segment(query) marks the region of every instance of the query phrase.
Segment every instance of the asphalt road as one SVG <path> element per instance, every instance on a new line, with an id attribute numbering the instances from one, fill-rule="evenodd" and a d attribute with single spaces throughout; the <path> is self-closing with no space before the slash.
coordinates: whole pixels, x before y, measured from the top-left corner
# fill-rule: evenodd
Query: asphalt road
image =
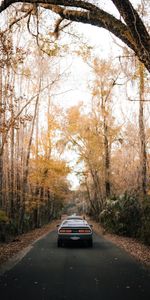
<path id="1" fill-rule="evenodd" d="M 33 248 L 23 257 L 24 258 L 10 270 L 3 274 L 0 278 L 0 300 L 28 300 L 32 299 L 39 300 L 105 300 L 150 300 L 150 270 L 146 269 L 123 251 L 111 243 L 94 234 L 94 244 L 93 248 L 79 247 L 71 246 L 63 248 L 57 248 L 56 241 L 56 232 L 52 232 L 34 244 Z"/>

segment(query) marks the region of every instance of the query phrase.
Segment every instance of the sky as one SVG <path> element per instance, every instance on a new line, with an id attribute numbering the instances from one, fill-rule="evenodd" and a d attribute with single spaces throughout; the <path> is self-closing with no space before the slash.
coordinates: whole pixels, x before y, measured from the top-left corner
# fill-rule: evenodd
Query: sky
<path id="1" fill-rule="evenodd" d="M 90 92 L 87 87 L 87 84 L 90 77 L 90 70 L 86 63 L 83 62 L 81 58 L 70 54 L 65 57 L 61 60 L 60 67 L 61 69 L 65 69 L 69 66 L 71 66 L 68 72 L 70 72 L 69 76 L 65 78 L 61 87 L 59 87 L 59 93 L 63 93 L 62 95 L 58 95 L 54 97 L 55 102 L 67 109 L 69 107 L 75 105 L 80 101 L 83 101 L 87 106 L 91 98 Z M 92 53 L 100 58 L 107 59 L 111 55 L 114 60 L 118 61 L 118 56 L 121 55 L 122 49 L 113 42 L 114 38 L 109 32 L 101 28 L 85 24 L 81 24 L 73 23 L 73 26 L 71 25 L 74 31 L 81 35 L 85 43 L 89 44 L 93 48 Z M 132 114 L 135 108 L 136 104 L 134 103 L 129 103 L 126 99 L 126 97 L 121 96 L 118 100 L 118 107 L 115 108 L 115 113 L 119 115 L 119 111 L 123 110 L 126 115 L 127 110 L 129 119 L 131 114 Z M 119 17 L 118 13 L 110 0 L 101 0 L 100 4 L 102 8 L 113 14 L 118 17 Z M 72 187 L 75 188 L 79 183 L 77 178 L 73 172 L 69 177 L 69 179 L 72 183 Z M 62 39 L 63 43 L 67 42 L 71 43 L 71 41 L 67 34 L 59 37 Z M 71 165 L 75 163 L 76 157 L 74 154 L 70 154 L 71 159 L 72 157 Z M 49 22 L 52 22 L 51 18 L 47 18 L 45 21 L 45 26 L 50 26 Z M 142 1 L 138 0 L 132 0 L 131 3 L 136 4 Z M 21 37 L 25 42 L 26 37 Z M 118 43 L 122 45 L 122 43 L 117 40 Z M 64 91 L 69 91 L 65 93 Z"/>
<path id="2" fill-rule="evenodd" d="M 63 107 L 67 108 L 71 106 L 76 105 L 79 101 L 83 101 L 87 105 L 91 98 L 90 92 L 87 88 L 87 84 L 90 76 L 90 70 L 88 66 L 83 62 L 81 58 L 77 57 L 71 55 L 71 57 L 66 57 L 63 62 L 64 68 L 71 63 L 71 73 L 69 77 L 63 83 L 63 90 L 72 90 L 62 95 L 64 97 L 58 96 L 55 97 L 55 101 L 59 103 Z M 114 42 L 116 39 L 118 44 L 123 45 L 118 39 L 113 37 L 109 32 L 104 29 L 89 25 L 85 24 L 78 24 L 73 23 L 73 29 L 81 35 L 89 45 L 93 47 L 93 56 L 98 56 L 99 58 L 106 59 L 111 55 L 116 62 L 118 62 L 118 57 L 122 52 L 122 48 L 117 46 Z M 126 94 L 125 96 L 121 95 L 121 97 L 118 97 L 117 103 L 115 109 L 115 113 L 118 118 L 119 114 L 121 117 L 120 123 L 122 120 L 121 113 L 129 119 L 133 117 L 134 112 L 137 108 L 137 103 L 127 101 Z M 112 13 L 118 17 L 118 13 L 110 0 L 101 1 L 102 8 L 106 9 L 108 12 Z M 79 180 L 74 171 L 68 177 L 73 189 L 78 188 Z M 70 166 L 74 166 L 77 158 L 76 154 L 71 152 L 64 155 L 69 159 L 71 159 Z M 131 2 L 136 5 L 141 1 L 135 0 Z M 79 170 L 81 166 L 79 166 L 74 169 L 77 171 Z M 120 87 L 120 93 L 122 93 L 122 87 Z M 67 39 L 66 35 L 63 40 Z"/>
<path id="3" fill-rule="evenodd" d="M 94 47 L 93 55 L 97 55 L 100 58 L 107 59 L 111 55 L 114 59 L 118 57 L 122 53 L 122 49 L 117 46 L 114 42 L 113 43 L 114 36 L 112 40 L 112 35 L 106 30 L 89 25 L 79 24 L 75 24 L 75 29 L 81 34 L 88 40 L 90 45 Z M 87 65 L 75 57 L 72 65 L 73 73 L 70 79 L 70 86 L 75 83 L 74 89 L 70 92 L 63 96 L 63 99 L 55 99 L 59 102 L 60 100 L 63 106 L 68 107 L 77 104 L 77 102 L 82 100 L 86 103 L 91 100 L 91 96 L 89 92 L 86 87 L 87 85 L 89 74 L 89 69 Z M 116 116 L 121 116 L 120 122 L 125 122 L 122 119 L 122 115 L 126 116 L 126 120 L 130 120 L 134 118 L 134 114 L 138 109 L 138 104 L 134 102 L 131 102 L 127 100 L 126 96 L 127 95 L 123 96 L 122 91 L 123 91 L 121 86 L 120 90 L 121 96 L 118 97 L 118 104 L 116 104 L 115 111 Z M 74 172 L 68 176 L 68 177 L 72 184 L 72 188 L 76 188 L 80 182 Z M 135 99 L 135 94 L 132 92 L 135 88 L 131 84 L 128 90 L 131 98 Z M 113 4 L 106 10 L 112 12 Z M 104 4 L 104 9 L 107 5 L 108 1 L 102 1 Z M 73 161 L 72 159 L 71 165 L 75 163 L 76 155 L 75 155 Z M 136 4 L 140 1 L 136 1 L 136 0 L 131 2 Z M 118 44 L 122 45 L 122 43 L 117 39 Z M 68 86 L 69 82 L 65 82 L 66 86 Z M 114 8 L 114 16 L 116 12 Z M 80 168 L 78 166 L 77 170 Z"/>

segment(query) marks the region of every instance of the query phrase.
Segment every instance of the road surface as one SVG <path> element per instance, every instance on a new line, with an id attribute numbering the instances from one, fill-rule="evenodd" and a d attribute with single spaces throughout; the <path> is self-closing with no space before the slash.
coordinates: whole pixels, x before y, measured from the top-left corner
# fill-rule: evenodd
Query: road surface
<path id="1" fill-rule="evenodd" d="M 35 243 L 30 251 L 11 269 L 3 274 L 0 278 L 0 299 L 5 300 L 28 300 L 32 299 L 39 300 L 114 300 L 150 300 L 150 270 L 146 269 L 122 250 L 110 242 L 94 234 L 94 244 L 93 248 L 79 247 L 72 246 L 61 248 L 57 248 L 56 237 L 56 231 L 53 231 Z"/>

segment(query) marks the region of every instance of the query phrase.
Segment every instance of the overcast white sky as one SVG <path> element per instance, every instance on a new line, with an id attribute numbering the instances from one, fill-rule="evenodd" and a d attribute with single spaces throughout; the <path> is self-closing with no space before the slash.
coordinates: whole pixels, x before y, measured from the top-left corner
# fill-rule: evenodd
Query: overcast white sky
<path id="1" fill-rule="evenodd" d="M 71 91 L 66 93 L 61 96 L 56 96 L 54 100 L 63 106 L 61 107 L 68 107 L 76 104 L 80 101 L 84 101 L 88 105 L 91 96 L 87 87 L 88 80 L 90 75 L 89 68 L 81 59 L 70 55 L 65 58 L 61 64 L 64 66 L 64 69 L 72 63 L 70 76 L 63 83 L 63 85 L 59 92 L 71 89 Z M 93 46 L 93 56 L 96 55 L 100 58 L 105 59 L 111 55 L 114 59 L 120 55 L 122 50 L 117 46 L 113 42 L 112 35 L 107 31 L 101 28 L 98 28 L 90 25 L 73 23 L 75 31 L 82 35 L 85 39 L 89 45 Z M 120 100 L 118 97 L 118 108 L 116 111 L 120 109 L 124 110 L 129 112 L 130 115 L 134 109 L 134 107 L 138 105 L 134 103 L 129 103 L 122 95 Z M 111 13 L 119 17 L 118 13 L 116 9 L 110 0 L 101 0 L 96 3 L 100 3 L 102 8 Z M 73 173 L 69 178 L 72 182 L 73 188 L 78 184 L 78 179 Z M 133 5 L 136 5 L 142 1 L 139 0 L 132 0 Z M 2 19 L 1 25 L 5 24 L 6 19 Z M 47 19 L 48 23 L 52 20 Z M 122 42 L 118 41 L 119 45 Z M 64 38 L 66 41 L 67 37 Z M 92 1 L 95 3 L 95 0 Z"/>

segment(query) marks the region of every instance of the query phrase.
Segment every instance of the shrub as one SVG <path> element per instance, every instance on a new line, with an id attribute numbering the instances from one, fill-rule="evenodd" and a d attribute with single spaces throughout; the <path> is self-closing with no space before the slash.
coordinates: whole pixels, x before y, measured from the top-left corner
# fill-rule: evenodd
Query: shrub
<path id="1" fill-rule="evenodd" d="M 7 242 L 11 240 L 12 238 L 18 234 L 17 222 L 15 220 L 11 220 L 7 215 L 5 211 L 1 210 L 0 211 L 0 242 Z"/>
<path id="2" fill-rule="evenodd" d="M 100 215 L 100 220 L 106 229 L 111 232 L 114 233 L 121 235 L 127 236 L 136 237 L 138 231 L 141 226 L 141 207 L 138 200 L 134 197 L 133 197 L 126 194 L 116 199 L 118 200 L 107 200 L 105 208 Z"/>
<path id="3" fill-rule="evenodd" d="M 150 245 L 150 199 L 146 198 L 146 200 L 145 198 L 142 204 L 142 214 L 141 223 L 141 227 L 139 231 L 139 238 L 145 243 L 149 245 Z"/>
<path id="4" fill-rule="evenodd" d="M 5 211 L 1 210 L 0 211 L 0 240 L 1 242 L 5 242 L 6 240 L 7 233 L 7 229 L 9 225 L 9 218 L 7 216 Z"/>
<path id="5" fill-rule="evenodd" d="M 9 222 L 9 218 L 7 216 L 5 211 L 4 210 L 0 210 L 0 224 L 8 223 Z"/>

